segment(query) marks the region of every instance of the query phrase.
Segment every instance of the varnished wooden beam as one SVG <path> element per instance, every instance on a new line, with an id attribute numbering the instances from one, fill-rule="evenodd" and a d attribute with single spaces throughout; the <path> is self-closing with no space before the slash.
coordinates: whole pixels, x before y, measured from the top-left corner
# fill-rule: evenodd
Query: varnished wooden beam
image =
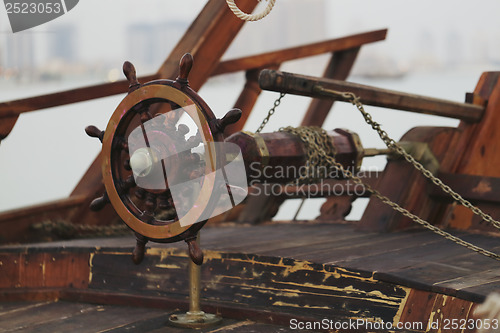
<path id="1" fill-rule="evenodd" d="M 351 92 L 360 97 L 362 103 L 368 105 L 383 107 L 393 109 L 440 116 L 458 119 L 468 122 L 479 122 L 483 115 L 485 108 L 478 105 L 456 102 L 414 94 L 405 93 L 337 80 L 327 79 L 283 72 L 270 70 L 263 70 L 259 79 L 259 83 L 262 89 L 318 98 L 332 98 L 328 92 L 321 91 L 320 88 L 342 92 Z M 335 98 L 339 100 L 343 100 L 340 96 Z"/>
<path id="2" fill-rule="evenodd" d="M 87 87 L 78 88 L 54 93 L 0 103 L 0 119 L 10 117 L 18 117 L 21 113 L 39 110 L 47 108 L 65 105 L 114 95 L 127 92 L 128 88 L 128 81 L 124 80 L 113 82 L 100 84 Z M 139 81 L 144 83 L 158 78 L 157 74 L 140 77 Z"/>
<path id="3" fill-rule="evenodd" d="M 353 35 L 321 42 L 266 53 L 222 62 L 217 66 L 212 75 L 217 75 L 263 67 L 273 64 L 280 64 L 287 61 L 343 50 L 359 47 L 365 44 L 383 40 L 385 39 L 387 33 L 387 29 Z"/>
<path id="4" fill-rule="evenodd" d="M 334 52 L 323 75 L 324 78 L 340 80 L 346 80 L 356 59 L 360 49 L 360 47 L 356 47 L 348 50 Z M 334 100 L 329 99 L 315 98 L 311 102 L 301 123 L 301 126 L 322 126 L 334 103 Z"/>
<path id="5" fill-rule="evenodd" d="M 195 63 L 195 70 L 192 71 L 193 75 L 190 79 L 191 86 L 198 89 L 208 76 L 253 69 L 299 58 L 355 47 L 384 39 L 386 34 L 387 30 L 380 30 L 317 43 L 301 46 L 254 56 L 220 62 L 211 66 L 216 68 L 212 73 L 202 74 L 196 71 L 206 72 L 203 68 L 199 68 L 202 64 Z M 104 83 L 91 86 L 73 89 L 16 100 L 0 102 L 0 118 L 15 117 L 22 113 L 75 103 L 110 96 L 126 92 L 128 88 L 128 81 L 122 80 L 116 82 Z M 162 64 L 157 73 L 141 77 L 137 80 L 144 83 L 159 78 L 167 78 L 174 79 L 177 74 L 179 60 L 185 52 L 202 47 L 212 50 L 216 49 L 216 44 L 208 44 L 205 38 L 183 38 L 173 52 L 177 57 L 172 56 Z M 191 33 L 215 28 L 212 21 L 205 20 L 200 27 L 193 24 Z M 224 12 L 225 3 L 221 5 L 221 2 L 213 1 L 209 5 L 218 4 L 217 10 Z M 217 48 L 217 53 L 222 53 L 228 47 Z M 220 45 L 229 43 L 226 39 L 218 41 Z M 186 43 L 194 41 L 194 46 Z M 238 28 L 241 24 L 236 21 Z M 196 79 L 203 76 L 205 79 Z M 219 15 L 218 11 L 214 11 Z"/>
<path id="6" fill-rule="evenodd" d="M 251 69 L 246 72 L 246 82 L 243 89 L 233 107 L 242 110 L 242 115 L 239 121 L 226 127 L 224 133 L 226 137 L 239 131 L 243 130 L 245 124 L 248 118 L 262 91 L 263 90 L 259 87 L 258 80 L 259 75 L 262 68 L 257 69 Z M 278 69 L 280 65 L 272 65 L 271 67 L 274 69 Z"/>
<path id="7" fill-rule="evenodd" d="M 500 178 L 466 174 L 440 173 L 439 178 L 446 184 L 459 193 L 466 199 L 474 203 L 483 202 L 487 202 L 495 204 L 500 204 L 500 198 L 497 193 L 500 193 Z M 452 203 L 453 199 L 450 195 L 443 192 L 439 187 L 433 186 L 430 191 L 430 195 L 442 201 Z"/>
<path id="8" fill-rule="evenodd" d="M 189 78 L 190 86 L 197 91 L 212 74 L 219 63 L 221 58 L 234 39 L 245 22 L 235 16 L 228 7 L 226 1 L 222 0 L 213 0 L 208 2 L 200 14 L 193 22 L 186 33 L 160 67 L 157 73 L 161 78 L 174 79 L 177 75 L 179 61 L 185 52 L 190 52 L 193 56 L 195 61 Z M 247 13 L 252 12 L 259 2 L 253 0 L 238 1 L 239 8 Z"/>

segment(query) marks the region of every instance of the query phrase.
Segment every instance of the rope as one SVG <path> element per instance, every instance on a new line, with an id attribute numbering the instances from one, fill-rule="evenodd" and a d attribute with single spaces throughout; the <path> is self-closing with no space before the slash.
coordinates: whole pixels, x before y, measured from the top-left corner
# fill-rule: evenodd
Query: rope
<path id="1" fill-rule="evenodd" d="M 77 224 L 61 221 L 45 221 L 31 226 L 32 229 L 38 232 L 43 232 L 49 235 L 67 239 L 88 236 L 86 237 L 95 236 L 97 237 L 102 236 L 122 235 L 130 233 L 130 230 L 127 225 L 123 224 L 103 225 L 104 226 L 96 225 L 87 225 Z"/>
<path id="2" fill-rule="evenodd" d="M 276 0 L 269 0 L 269 2 L 265 10 L 259 14 L 252 14 L 252 15 L 245 13 L 239 9 L 239 7 L 235 4 L 234 0 L 226 0 L 228 6 L 235 15 L 242 20 L 247 21 L 257 21 L 263 18 L 268 15 L 271 11 L 274 5 Z"/>

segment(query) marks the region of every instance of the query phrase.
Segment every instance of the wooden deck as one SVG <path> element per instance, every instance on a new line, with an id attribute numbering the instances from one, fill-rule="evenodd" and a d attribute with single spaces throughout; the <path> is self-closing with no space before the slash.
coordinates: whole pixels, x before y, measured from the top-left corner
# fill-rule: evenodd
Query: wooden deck
<path id="1" fill-rule="evenodd" d="M 64 332 L 93 333 L 97 332 L 118 333 L 126 332 L 155 333 L 181 333 L 189 330 L 174 327 L 166 326 L 169 317 L 174 311 L 166 312 L 159 309 L 143 308 L 109 305 L 99 305 L 61 301 L 47 301 L 43 302 L 21 302 L 0 304 L 0 332 L 32 332 L 45 333 Z M 254 322 L 250 320 L 239 321 L 230 319 L 225 319 L 222 324 L 216 327 L 196 330 L 201 333 L 224 333 L 235 332 L 250 333 L 293 332 L 293 330 L 284 327 Z"/>
<path id="2" fill-rule="evenodd" d="M 451 295 L 457 295 L 478 302 L 494 289 L 500 289 L 500 269 L 497 261 L 472 252 L 428 231 L 420 230 L 390 233 L 363 232 L 348 224 L 298 223 L 277 223 L 254 226 L 240 226 L 232 225 L 217 227 L 208 227 L 202 230 L 201 245 L 204 250 L 230 254 L 240 254 L 293 259 L 373 273 L 376 278 L 390 282 L 396 282 L 406 286 L 442 292 Z M 88 251 L 97 249 L 101 253 L 112 251 L 118 251 L 125 254 L 132 251 L 136 238 L 127 237 L 86 239 L 46 243 L 0 246 L 0 253 L 21 251 L 29 253 L 43 251 Z M 500 252 L 500 242 L 498 238 L 460 232 L 453 232 L 468 241 L 495 252 Z M 159 249 L 187 249 L 184 242 L 170 244 L 148 243 L 149 253 Z"/>
<path id="3" fill-rule="evenodd" d="M 202 267 L 202 307 L 205 311 L 220 314 L 226 319 L 223 325 L 242 325 L 232 330 L 219 328 L 221 332 L 288 332 L 290 319 L 317 320 L 323 318 L 343 320 L 354 316 L 386 321 L 420 320 L 425 323 L 436 310 L 441 315 L 469 317 L 476 302 L 482 302 L 487 294 L 500 288 L 500 271 L 497 261 L 479 255 L 427 231 L 418 230 L 384 234 L 358 231 L 352 224 L 274 223 L 255 226 L 231 225 L 204 228 L 202 232 L 202 246 L 205 251 L 205 263 Z M 154 332 L 164 326 L 169 314 L 187 310 L 187 263 L 186 244 L 149 244 L 145 260 L 139 267 L 132 263 L 130 256 L 134 243 L 133 236 L 5 246 L 0 247 L 0 300 L 4 301 L 0 313 L 0 321 L 10 318 L 1 327 L 7 332 L 28 324 L 26 331 L 43 332 L 53 325 L 67 325 L 75 332 L 87 332 L 86 321 L 95 314 L 92 325 L 105 325 L 89 331 L 118 332 Z M 469 241 L 493 251 L 500 252 L 499 240 L 482 235 L 455 233 Z M 37 303 L 15 303 L 22 300 L 37 300 Z M 42 315 L 53 311 L 55 317 Z M 133 310 L 122 305 L 134 305 Z M 177 332 L 172 327 L 167 332 Z"/>

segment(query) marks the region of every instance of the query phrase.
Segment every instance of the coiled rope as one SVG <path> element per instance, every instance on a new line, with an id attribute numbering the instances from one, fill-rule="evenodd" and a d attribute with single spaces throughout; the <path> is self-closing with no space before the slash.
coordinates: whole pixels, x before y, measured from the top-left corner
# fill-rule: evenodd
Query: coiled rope
<path id="1" fill-rule="evenodd" d="M 268 0 L 269 2 L 265 10 L 262 12 L 258 14 L 248 14 L 241 11 L 239 7 L 236 5 L 234 0 L 226 0 L 228 6 L 235 15 L 242 20 L 249 21 L 257 21 L 263 18 L 268 15 L 271 11 L 274 5 L 276 0 Z"/>

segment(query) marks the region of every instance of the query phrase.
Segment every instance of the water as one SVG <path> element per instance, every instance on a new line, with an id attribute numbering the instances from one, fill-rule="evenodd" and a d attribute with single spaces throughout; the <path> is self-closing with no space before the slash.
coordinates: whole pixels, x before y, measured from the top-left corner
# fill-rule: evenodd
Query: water
<path id="1" fill-rule="evenodd" d="M 92 101 L 22 114 L 11 134 L 0 144 L 0 210 L 6 210 L 63 198 L 69 195 L 102 147 L 98 140 L 89 138 L 83 130 L 88 125 L 95 125 L 101 129 L 105 129 L 108 119 L 125 94 Z M 466 92 L 473 91 L 481 73 L 481 69 L 473 68 L 453 71 L 421 72 L 413 73 L 399 79 L 368 79 L 356 77 L 349 81 L 395 90 L 462 102 Z M 381 123 L 391 137 L 398 139 L 408 130 L 416 126 L 456 126 L 458 121 L 451 119 L 372 107 L 366 107 L 377 122 Z M 358 133 L 365 147 L 383 147 L 382 141 L 364 122 L 360 114 L 351 104 L 336 102 L 325 123 L 325 129 L 347 128 Z M 199 92 L 218 117 L 222 117 L 234 104 L 244 83 L 242 75 L 234 75 L 225 80 L 219 79 L 209 81 Z M 265 132 L 274 131 L 285 125 L 298 126 L 310 100 L 306 97 L 287 95 L 266 127 Z M 19 86 L 0 83 L 0 100 L 4 101 L 82 86 L 90 84 L 89 80 L 39 85 L 35 84 Z M 244 128 L 254 132 L 279 94 L 271 92 L 263 92 Z M 309 219 L 319 215 L 319 208 L 324 199 L 307 200 L 298 218 Z M 296 200 L 289 200 L 278 213 L 277 219 L 289 219 L 293 217 L 298 205 Z M 373 157 L 365 160 L 363 167 L 382 169 L 385 164 L 385 157 Z M 359 218 L 365 204 L 361 203 L 356 205 L 350 218 Z"/>

